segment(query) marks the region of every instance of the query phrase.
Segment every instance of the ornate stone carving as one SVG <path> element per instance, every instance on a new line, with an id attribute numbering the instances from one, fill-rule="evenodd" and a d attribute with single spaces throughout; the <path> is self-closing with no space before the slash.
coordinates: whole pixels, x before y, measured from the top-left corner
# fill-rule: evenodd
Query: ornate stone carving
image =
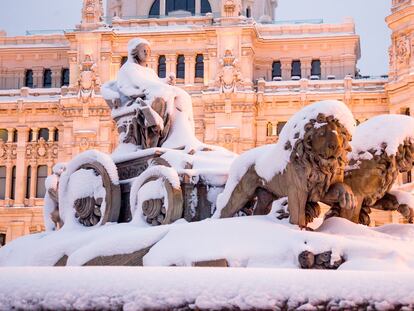
<path id="1" fill-rule="evenodd" d="M 233 54 L 231 50 L 225 50 L 225 54 L 221 60 L 220 59 L 220 64 L 222 67 L 217 79 L 216 84 L 220 89 L 220 93 L 232 93 L 237 91 L 237 87 L 241 85 L 243 81 L 241 77 L 241 73 L 238 68 L 238 61 Z"/>
<path id="2" fill-rule="evenodd" d="M 411 51 L 409 38 L 405 36 L 402 36 L 397 39 L 396 44 L 396 57 L 399 64 L 408 64 L 410 57 Z"/>
<path id="3" fill-rule="evenodd" d="M 284 171 L 267 180 L 259 176 L 256 170 L 256 166 L 252 165 L 240 179 L 235 188 L 231 190 L 229 198 L 220 211 L 220 218 L 231 217 L 240 211 L 256 197 L 258 189 L 263 189 L 269 192 L 276 198 L 288 196 L 290 219 L 291 223 L 304 227 L 316 217 L 320 211 L 317 202 L 322 201 L 328 203 L 340 201 L 340 205 L 352 210 L 355 204 L 351 189 L 343 183 L 343 174 L 347 160 L 347 153 L 350 149 L 349 144 L 351 136 L 342 124 L 332 116 L 326 116 L 320 113 L 317 118 L 304 125 L 305 133 L 303 139 L 299 139 L 299 132 L 295 135 L 296 139 L 292 144 L 289 139 L 284 146 L 284 150 L 291 150 L 290 159 Z"/>
<path id="4" fill-rule="evenodd" d="M 85 103 L 91 100 L 95 93 L 95 89 L 99 88 L 100 84 L 100 80 L 97 72 L 97 68 L 96 64 L 92 59 L 90 55 L 86 55 L 84 60 L 79 67 L 80 71 L 78 82 L 78 96 L 84 104 Z"/>
<path id="5" fill-rule="evenodd" d="M 17 145 L 14 143 L 6 143 L 1 140 L 0 141 L 0 159 L 5 160 L 9 159 L 12 160 L 16 159 L 17 157 Z"/>
<path id="6" fill-rule="evenodd" d="M 57 159 L 58 155 L 58 144 L 55 142 L 47 142 L 42 138 L 40 138 L 38 142 L 32 142 L 27 144 L 26 149 L 26 158 L 29 159 L 44 159 L 48 160 L 53 159 Z"/>
<path id="7" fill-rule="evenodd" d="M 320 254 L 315 254 L 309 251 L 304 251 L 298 255 L 298 259 L 301 269 L 322 269 L 335 270 L 339 268 L 339 266 L 345 262 L 345 260 L 342 256 L 332 263 L 332 251 L 328 251 Z"/>
<path id="8" fill-rule="evenodd" d="M 95 26 L 99 26 L 103 20 L 104 12 L 103 5 L 103 1 L 101 0 L 84 0 L 83 4 L 82 13 L 82 22 L 81 27 L 85 29 L 91 29 L 91 27 Z"/>

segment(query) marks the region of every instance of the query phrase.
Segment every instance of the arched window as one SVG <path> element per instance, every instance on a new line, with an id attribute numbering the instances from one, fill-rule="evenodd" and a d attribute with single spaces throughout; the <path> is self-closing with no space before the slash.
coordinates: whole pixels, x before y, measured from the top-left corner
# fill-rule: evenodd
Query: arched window
<path id="1" fill-rule="evenodd" d="M 195 72 L 195 78 L 203 79 L 204 77 L 204 58 L 202 54 L 198 54 L 196 57 Z"/>
<path id="2" fill-rule="evenodd" d="M 267 132 L 266 136 L 268 137 L 272 136 L 273 130 L 273 124 L 270 122 L 268 122 L 267 125 Z"/>
<path id="3" fill-rule="evenodd" d="M 185 59 L 184 55 L 179 55 L 177 58 L 176 74 L 176 78 L 179 79 L 184 79 L 185 77 Z"/>
<path id="4" fill-rule="evenodd" d="M 13 143 L 17 143 L 18 141 L 18 131 L 15 129 L 13 133 Z"/>
<path id="5" fill-rule="evenodd" d="M 294 60 L 293 62 L 292 60 L 292 65 L 291 76 L 294 77 L 301 77 L 301 64 L 300 60 Z"/>
<path id="6" fill-rule="evenodd" d="M 10 197 L 13 201 L 15 199 L 16 185 L 16 166 L 13 166 L 12 170 L 11 187 Z"/>
<path id="7" fill-rule="evenodd" d="M 47 166 L 45 165 L 40 165 L 42 166 L 38 166 L 37 173 L 36 193 L 36 198 L 42 198 L 44 197 L 46 192 L 45 181 L 47 177 Z"/>
<path id="8" fill-rule="evenodd" d="M 33 70 L 29 69 L 27 71 L 26 69 L 25 76 L 25 87 L 33 88 Z"/>
<path id="9" fill-rule="evenodd" d="M 52 71 L 50 69 L 46 69 L 44 70 L 43 79 L 43 87 L 46 88 L 51 88 L 52 84 Z"/>
<path id="10" fill-rule="evenodd" d="M 70 72 L 68 68 L 64 68 L 63 70 L 62 68 L 61 79 L 61 86 L 69 86 L 70 80 Z"/>
<path id="11" fill-rule="evenodd" d="M 33 138 L 33 130 L 31 129 L 30 128 L 28 138 L 28 142 L 32 142 Z"/>
<path id="12" fill-rule="evenodd" d="M 6 181 L 6 167 L 4 166 L 0 166 L 0 199 L 3 200 L 5 199 Z"/>
<path id="13" fill-rule="evenodd" d="M 166 57 L 164 55 L 160 55 L 158 61 L 158 76 L 161 78 L 165 78 L 166 76 Z"/>
<path id="14" fill-rule="evenodd" d="M 279 136 L 287 122 L 278 122 L 277 127 L 277 135 Z"/>
<path id="15" fill-rule="evenodd" d="M 29 199 L 31 194 L 30 192 L 31 182 L 31 166 L 28 166 L 27 169 L 26 187 L 26 199 Z"/>
<path id="16" fill-rule="evenodd" d="M 152 5 L 150 10 L 149 15 L 151 17 L 155 17 L 160 15 L 160 0 L 155 0 Z"/>
<path id="17" fill-rule="evenodd" d="M 57 129 L 55 129 L 54 134 L 54 139 L 52 139 L 56 142 L 60 141 L 59 140 L 59 130 Z"/>
<path id="18" fill-rule="evenodd" d="M 41 137 L 42 138 L 46 141 L 50 140 L 49 139 L 49 129 L 45 128 L 41 128 L 38 133 L 38 139 L 39 141 Z"/>
<path id="19" fill-rule="evenodd" d="M 312 60 L 311 67 L 311 76 L 317 77 L 321 78 L 321 61 L 319 60 Z"/>
<path id="20" fill-rule="evenodd" d="M 212 11 L 211 6 L 208 0 L 201 0 L 201 14 L 212 13 Z"/>
<path id="21" fill-rule="evenodd" d="M 272 65 L 272 81 L 275 78 L 277 78 L 282 76 L 281 69 L 281 62 L 279 61 L 274 61 Z"/>
<path id="22" fill-rule="evenodd" d="M 171 12 L 180 10 L 181 11 L 186 11 L 191 12 L 194 16 L 195 12 L 195 0 L 167 0 L 166 5 L 166 11 L 167 15 Z"/>
<path id="23" fill-rule="evenodd" d="M 246 9 L 246 17 L 249 18 L 251 17 L 251 9 L 252 8 L 248 7 Z"/>
<path id="24" fill-rule="evenodd" d="M 7 142 L 8 140 L 8 133 L 7 129 L 0 129 L 0 138 L 3 142 Z"/>

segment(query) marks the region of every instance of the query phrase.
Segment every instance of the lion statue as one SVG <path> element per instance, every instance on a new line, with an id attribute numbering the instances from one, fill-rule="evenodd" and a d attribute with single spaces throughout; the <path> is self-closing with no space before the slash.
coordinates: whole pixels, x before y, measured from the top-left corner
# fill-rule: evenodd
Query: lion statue
<path id="1" fill-rule="evenodd" d="M 382 115 L 370 119 L 357 127 L 351 145 L 353 150 L 348 156 L 350 161 L 345 173 L 345 183 L 350 186 L 355 196 L 357 205 L 354 211 L 343 210 L 335 205 L 325 217 L 340 216 L 359 224 L 370 225 L 371 208 L 390 211 L 399 211 L 409 223 L 413 223 L 414 210 L 403 198 L 412 194 L 390 190 L 398 178 L 398 174 L 411 171 L 414 163 L 414 118 L 402 115 Z"/>
<path id="2" fill-rule="evenodd" d="M 244 209 L 255 200 L 255 214 L 263 214 L 267 211 L 264 207 L 271 201 L 283 197 L 288 197 L 289 218 L 291 223 L 304 228 L 320 213 L 318 202 L 322 201 L 328 204 L 337 204 L 345 209 L 354 209 L 354 200 L 351 189 L 343 183 L 345 167 L 347 163 L 347 152 L 351 150 L 349 143 L 355 123 L 353 116 L 344 103 L 337 101 L 323 101 L 307 106 L 297 113 L 287 122 L 280 135 L 278 143 L 253 149 L 243 154 L 233 162 L 227 184 L 222 194 L 218 198 L 216 211 L 213 217 L 220 218 L 231 217 Z M 265 196 L 266 204 L 262 203 Z"/>

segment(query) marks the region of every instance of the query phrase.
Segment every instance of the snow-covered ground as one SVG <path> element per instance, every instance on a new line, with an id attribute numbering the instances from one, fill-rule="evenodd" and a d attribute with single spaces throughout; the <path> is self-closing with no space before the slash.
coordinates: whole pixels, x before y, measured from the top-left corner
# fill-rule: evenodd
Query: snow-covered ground
<path id="1" fill-rule="evenodd" d="M 38 310 L 42 309 L 53 310 L 179 310 L 188 307 L 200 310 L 216 310 L 220 309 L 235 310 L 288 310 L 414 310 L 414 273 L 400 272 L 320 271 L 301 271 L 289 269 L 195 268 L 154 267 L 150 268 L 122 267 L 104 267 L 82 268 L 78 267 L 60 268 L 28 268 L 0 268 L 0 309 Z"/>

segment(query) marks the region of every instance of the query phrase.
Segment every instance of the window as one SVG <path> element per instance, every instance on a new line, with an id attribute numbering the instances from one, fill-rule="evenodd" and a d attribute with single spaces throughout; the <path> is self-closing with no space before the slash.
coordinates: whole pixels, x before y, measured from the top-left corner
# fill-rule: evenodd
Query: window
<path id="1" fill-rule="evenodd" d="M 28 142 L 32 142 L 33 138 L 33 130 L 31 129 L 30 128 L 28 138 Z"/>
<path id="2" fill-rule="evenodd" d="M 13 200 L 15 199 L 16 185 L 16 166 L 13 166 L 12 171 L 11 188 L 10 198 Z"/>
<path id="3" fill-rule="evenodd" d="M 13 143 L 17 143 L 18 141 L 18 131 L 15 129 L 13 133 Z"/>
<path id="4" fill-rule="evenodd" d="M 291 76 L 294 77 L 301 77 L 301 62 L 299 60 L 296 60 L 292 61 L 292 67 Z"/>
<path id="5" fill-rule="evenodd" d="M 273 132 L 273 124 L 270 122 L 268 122 L 267 125 L 267 130 L 266 134 L 267 132 L 266 136 L 268 137 L 272 136 Z"/>
<path id="6" fill-rule="evenodd" d="M 56 142 L 60 141 L 59 140 L 59 130 L 57 129 L 55 129 L 54 135 L 54 139 L 52 139 Z"/>
<path id="7" fill-rule="evenodd" d="M 128 58 L 127 56 L 123 56 L 121 60 L 121 67 L 127 62 Z"/>
<path id="8" fill-rule="evenodd" d="M 287 122 L 278 122 L 277 127 L 277 136 L 279 136 Z"/>
<path id="9" fill-rule="evenodd" d="M 25 87 L 33 88 L 33 70 L 29 69 L 30 70 L 26 70 L 25 75 Z"/>
<path id="10" fill-rule="evenodd" d="M 29 199 L 31 194 L 30 192 L 31 182 L 31 166 L 29 166 L 27 167 L 27 171 L 26 188 L 26 199 Z"/>
<path id="11" fill-rule="evenodd" d="M 49 129 L 45 128 L 41 128 L 39 131 L 38 138 L 39 141 L 41 137 L 42 138 L 46 141 L 50 140 L 49 139 Z"/>
<path id="12" fill-rule="evenodd" d="M 51 88 L 52 84 L 52 71 L 50 69 L 46 69 L 44 70 L 43 79 L 43 87 L 46 88 Z"/>
<path id="13" fill-rule="evenodd" d="M 161 15 L 160 14 L 160 0 L 155 0 L 152 5 L 150 10 L 149 14 L 150 18 L 152 15 L 153 17 Z"/>
<path id="14" fill-rule="evenodd" d="M 5 129 L 0 129 L 0 138 L 3 142 L 7 142 L 8 140 L 8 131 Z"/>
<path id="15" fill-rule="evenodd" d="M 167 0 L 166 5 L 166 12 L 168 16 L 168 13 L 179 10 L 191 12 L 194 16 L 195 12 L 195 0 Z"/>
<path id="16" fill-rule="evenodd" d="M 46 165 L 42 165 L 38 167 L 37 172 L 36 194 L 36 198 L 42 198 L 44 197 L 46 192 L 45 181 L 47 177 L 47 172 L 48 170 Z"/>
<path id="17" fill-rule="evenodd" d="M 246 17 L 249 18 L 251 17 L 251 9 L 252 8 L 248 7 L 246 9 Z"/>
<path id="18" fill-rule="evenodd" d="M 158 61 L 158 76 L 161 78 L 165 78 L 166 76 L 166 57 L 164 55 L 160 55 Z"/>
<path id="19" fill-rule="evenodd" d="M 6 234 L 4 233 L 0 233 L 0 246 L 4 246 L 6 242 Z"/>
<path id="20" fill-rule="evenodd" d="M 64 68 L 63 70 L 62 68 L 61 79 L 61 86 L 69 86 L 70 80 L 70 73 L 68 68 Z"/>
<path id="21" fill-rule="evenodd" d="M 201 0 L 201 14 L 211 13 L 212 11 L 211 6 L 208 0 Z"/>
<path id="22" fill-rule="evenodd" d="M 176 78 L 179 79 L 184 79 L 185 77 L 185 59 L 184 55 L 179 55 L 177 59 L 176 74 Z"/>
<path id="23" fill-rule="evenodd" d="M 279 61 L 274 61 L 272 65 L 272 79 L 273 79 L 277 77 L 281 77 L 282 76 L 281 69 L 281 62 Z"/>
<path id="24" fill-rule="evenodd" d="M 0 199 L 3 200 L 5 199 L 6 181 L 6 167 L 4 166 L 0 166 Z"/>
<path id="25" fill-rule="evenodd" d="M 321 78 L 321 64 L 320 60 L 312 60 L 311 67 L 311 76 L 319 76 L 317 77 Z"/>
<path id="26" fill-rule="evenodd" d="M 195 72 L 195 78 L 204 78 L 204 58 L 202 54 L 198 54 L 196 57 Z"/>

